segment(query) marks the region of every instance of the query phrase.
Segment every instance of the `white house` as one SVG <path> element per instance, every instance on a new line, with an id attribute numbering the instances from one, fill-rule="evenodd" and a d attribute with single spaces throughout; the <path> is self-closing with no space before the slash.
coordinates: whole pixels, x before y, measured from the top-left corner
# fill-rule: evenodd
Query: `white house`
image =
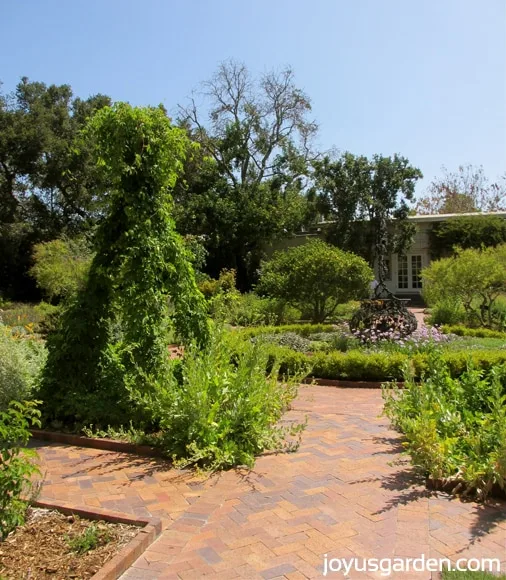
<path id="1" fill-rule="evenodd" d="M 397 295 L 407 295 L 420 294 L 422 289 L 422 281 L 420 275 L 421 270 L 429 265 L 431 259 L 430 248 L 430 231 L 435 223 L 460 217 L 492 215 L 506 219 L 506 212 L 498 212 L 480 213 L 474 212 L 472 213 L 424 215 L 410 216 L 408 219 L 416 224 L 417 228 L 413 243 L 405 255 L 400 256 L 396 254 L 392 255 L 389 261 L 389 274 L 386 285 L 391 292 Z"/>
<path id="2" fill-rule="evenodd" d="M 459 217 L 491 215 L 506 218 L 506 212 L 495 212 L 481 213 L 476 212 L 472 213 L 425 215 L 409 216 L 409 220 L 416 224 L 416 233 L 410 249 L 403 255 L 392 254 L 388 262 L 388 278 L 385 282 L 388 289 L 394 294 L 400 296 L 409 296 L 420 295 L 422 290 L 421 270 L 429 265 L 431 259 L 430 248 L 430 231 L 435 223 Z M 287 239 L 281 240 L 273 246 L 267 249 L 268 253 L 280 249 L 285 249 L 305 243 L 314 237 L 324 237 L 323 232 L 330 222 L 323 222 L 312 228 L 310 232 L 301 232 Z"/>

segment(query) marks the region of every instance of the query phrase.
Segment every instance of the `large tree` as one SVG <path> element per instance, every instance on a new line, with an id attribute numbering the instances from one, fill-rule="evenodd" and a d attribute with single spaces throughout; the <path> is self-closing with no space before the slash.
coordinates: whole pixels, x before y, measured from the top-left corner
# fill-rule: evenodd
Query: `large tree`
<path id="1" fill-rule="evenodd" d="M 285 235 L 302 224 L 305 218 L 305 200 L 301 193 L 308 170 L 311 140 L 316 131 L 316 125 L 308 118 L 311 108 L 309 99 L 295 84 L 292 69 L 268 73 L 255 80 L 244 65 L 230 61 L 221 64 L 215 76 L 203 85 L 202 94 L 209 108 L 206 119 L 193 98 L 189 106 L 181 107 L 181 124 L 187 127 L 191 137 L 202 145 L 202 154 L 187 166 L 184 179 L 175 193 L 179 209 L 178 226 L 185 232 L 206 235 L 210 261 L 216 267 L 235 267 L 238 271 L 238 282 L 243 285 L 249 282 L 261 255 L 262 246 L 274 238 Z"/>
<path id="2" fill-rule="evenodd" d="M 99 94 L 86 100 L 74 98 L 70 86 L 47 85 L 23 78 L 12 94 L 0 93 L 0 290 L 19 295 L 20 291 L 33 288 L 27 273 L 33 243 L 52 239 L 65 232 L 71 234 L 88 229 L 101 211 L 101 194 L 106 188 L 95 166 L 90 160 L 89 144 L 85 145 L 80 136 L 84 123 L 95 111 L 110 103 L 110 98 Z"/>
<path id="3" fill-rule="evenodd" d="M 421 171 L 409 164 L 407 159 L 396 154 L 391 157 L 375 155 L 370 159 L 364 156 L 356 156 L 348 152 L 336 158 L 327 157 L 313 162 L 314 191 L 321 211 L 333 223 L 329 230 L 329 239 L 343 249 L 354 251 L 364 256 L 371 265 L 376 264 L 380 284 L 386 279 L 386 259 L 390 253 L 402 253 L 411 241 L 414 231 L 407 219 L 409 212 L 408 202 L 413 200 L 416 181 L 422 177 Z"/>
<path id="4" fill-rule="evenodd" d="M 499 181 L 491 183 L 485 174 L 482 166 L 476 167 L 470 164 L 459 166 L 457 171 L 450 171 L 443 166 L 442 175 L 431 182 L 424 196 L 419 199 L 416 205 L 416 211 L 420 214 L 438 214 L 480 212 L 502 211 L 506 210 L 506 175 Z"/>

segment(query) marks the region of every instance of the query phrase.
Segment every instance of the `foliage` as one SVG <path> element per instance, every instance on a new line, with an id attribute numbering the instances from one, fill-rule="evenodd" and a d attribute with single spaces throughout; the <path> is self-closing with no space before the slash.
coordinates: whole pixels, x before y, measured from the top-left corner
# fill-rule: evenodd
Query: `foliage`
<path id="1" fill-rule="evenodd" d="M 440 257 L 448 254 L 452 252 L 453 248 L 457 247 L 465 249 L 470 248 L 494 247 L 498 245 L 506 243 L 506 219 L 497 216 L 483 215 L 476 215 L 474 216 L 462 216 L 435 223 L 430 233 L 430 248 L 435 257 Z"/>
<path id="2" fill-rule="evenodd" d="M 469 328 L 464 326 L 458 325 L 443 325 L 441 328 L 442 332 L 449 334 L 453 334 L 459 336 L 469 337 L 488 338 L 495 338 L 502 339 L 506 340 L 506 332 L 502 332 L 489 329 L 485 328 Z"/>
<path id="3" fill-rule="evenodd" d="M 101 529 L 98 524 L 93 523 L 80 533 L 73 536 L 66 536 L 66 541 L 70 550 L 80 555 L 82 555 L 102 545 L 106 544 L 112 540 L 112 537 L 110 533 L 107 529 Z"/>
<path id="4" fill-rule="evenodd" d="M 312 322 L 322 322 L 333 314 L 339 304 L 366 296 L 369 290 L 369 285 L 373 278 L 372 270 L 362 258 L 329 245 L 320 240 L 313 240 L 305 244 L 275 253 L 270 261 L 262 263 L 257 292 L 286 301 L 297 306 L 310 306 L 312 310 Z"/>
<path id="5" fill-rule="evenodd" d="M 218 279 L 209 278 L 202 281 L 199 285 L 199 289 L 207 299 L 211 299 L 220 294 L 228 293 L 236 289 L 236 275 L 235 270 L 229 270 L 225 269 L 221 271 Z"/>
<path id="6" fill-rule="evenodd" d="M 311 341 L 308 340 L 293 332 L 285 332 L 287 333 L 282 333 L 259 335 L 252 340 L 260 340 L 263 342 L 268 342 L 280 345 L 291 349 L 298 352 L 309 352 L 311 349 Z"/>
<path id="7" fill-rule="evenodd" d="M 98 161 L 112 185 L 108 211 L 96 233 L 95 250 L 86 285 L 63 313 L 59 330 L 48 338 L 48 360 L 45 368 L 40 396 L 43 400 L 45 418 L 85 424 L 122 424 L 126 417 L 137 419 L 130 398 L 132 390 L 148 391 L 165 382 L 169 373 L 167 350 L 172 326 L 184 342 L 195 340 L 202 345 L 207 341 L 208 329 L 204 299 L 196 285 L 188 251 L 175 229 L 171 214 L 170 189 L 174 186 L 189 144 L 183 131 L 172 127 L 169 120 L 160 108 L 136 108 L 120 103 L 111 108 L 102 109 L 91 120 L 87 130 L 97 147 Z M 169 318 L 169 299 L 174 314 Z"/>
<path id="8" fill-rule="evenodd" d="M 483 571 L 455 571 L 443 570 L 441 577 L 442 580 L 506 580 L 506 575 L 498 575 L 490 573 Z"/>
<path id="9" fill-rule="evenodd" d="M 466 321 L 467 317 L 466 312 L 461 302 L 454 296 L 449 296 L 439 299 L 430 307 L 430 315 L 428 319 L 429 324 L 434 326 L 439 325 L 457 325 Z"/>
<path id="10" fill-rule="evenodd" d="M 238 332 L 239 336 L 246 338 L 251 338 L 263 334 L 270 334 L 279 333 L 294 332 L 303 337 L 308 338 L 317 333 L 328 333 L 336 331 L 338 327 L 332 324 L 288 324 L 286 325 L 274 326 L 254 327 L 241 330 Z"/>
<path id="11" fill-rule="evenodd" d="M 305 368 L 307 373 L 313 377 L 336 380 L 357 380 L 376 381 L 403 380 L 405 366 L 410 365 L 415 378 L 419 378 L 429 369 L 430 359 L 430 354 L 433 349 L 429 343 L 420 349 L 410 349 L 408 344 L 407 348 L 397 349 L 372 349 L 366 350 L 353 348 L 344 352 L 334 351 L 325 352 L 321 351 L 310 354 L 296 352 L 288 348 L 272 345 L 270 352 L 276 355 L 279 362 L 281 374 L 292 374 Z M 488 370 L 494 365 L 506 363 L 506 349 L 485 349 L 475 348 L 462 350 L 444 350 L 441 356 L 447 365 L 452 377 L 458 377 L 462 375 L 470 363 L 479 369 Z"/>
<path id="12" fill-rule="evenodd" d="M 27 504 L 21 497 L 27 495 L 33 488 L 32 476 L 40 473 L 39 468 L 31 461 L 37 457 L 35 452 L 26 448 L 30 435 L 29 427 L 40 425 L 39 417 L 40 413 L 36 408 L 37 402 L 25 402 L 13 401 L 6 410 L 0 410 L 0 539 L 4 539 L 16 526 L 21 525 L 24 521 Z"/>
<path id="13" fill-rule="evenodd" d="M 506 210 L 506 191 L 505 184 L 500 182 L 490 183 L 485 174 L 482 166 L 476 167 L 469 164 L 465 166 L 459 166 L 458 171 L 450 172 L 443 166 L 443 175 L 435 180 L 430 184 L 425 196 L 418 201 L 416 208 L 417 214 L 440 214 L 474 212 L 482 211 L 486 212 Z"/>
<path id="14" fill-rule="evenodd" d="M 81 238 L 63 238 L 34 245 L 34 265 L 29 272 L 36 279 L 38 287 L 42 289 L 45 294 L 50 300 L 66 298 L 75 294 L 84 287 L 92 258 L 92 254 L 85 239 Z"/>
<path id="15" fill-rule="evenodd" d="M 410 244 L 414 233 L 414 226 L 407 221 L 409 210 L 407 203 L 413 199 L 416 181 L 422 177 L 421 171 L 410 165 L 408 160 L 396 154 L 392 157 L 375 155 L 370 159 L 347 152 L 337 159 L 332 159 L 328 156 L 314 162 L 314 189 L 316 193 L 320 210 L 333 224 L 329 232 L 329 239 L 340 247 L 363 255 L 371 265 L 377 264 L 378 280 L 381 284 L 386 278 L 386 260 L 389 254 L 396 253 L 402 254 Z M 395 227 L 391 227 L 391 221 L 395 219 Z"/>
<path id="16" fill-rule="evenodd" d="M 208 253 L 208 270 L 214 277 L 224 267 L 237 269 L 239 288 L 250 287 L 264 244 L 274 239 L 285 236 L 303 223 L 307 204 L 301 192 L 303 179 L 308 172 L 309 144 L 316 130 L 315 124 L 307 118 L 311 108 L 309 99 L 295 84 L 292 69 L 268 73 L 255 80 L 244 65 L 233 61 L 221 63 L 214 78 L 204 84 L 202 96 L 207 102 L 203 107 L 210 112 L 207 124 L 194 100 L 186 107 L 181 107 L 181 125 L 187 129 L 190 137 L 202 145 L 201 151 L 187 161 L 183 177 L 175 193 L 177 204 L 177 222 L 179 231 L 205 235 Z"/>
<path id="17" fill-rule="evenodd" d="M 281 325 L 292 323 L 299 319 L 301 314 L 298 309 L 288 304 L 282 300 L 271 298 L 261 297 L 251 291 L 250 293 L 237 294 L 230 307 L 225 317 L 225 321 L 233 325 L 244 326 Z"/>
<path id="18" fill-rule="evenodd" d="M 91 158 L 92 142 L 83 143 L 80 133 L 87 120 L 92 114 L 110 103 L 110 99 L 102 95 L 96 95 L 85 100 L 73 97 L 72 90 L 68 85 L 50 86 L 23 78 L 13 94 L 0 94 L 0 290 L 18 299 L 33 299 L 37 296 L 34 281 L 28 276 L 33 244 L 53 239 L 66 233 L 72 236 L 79 232 L 88 231 L 99 217 L 105 203 L 103 193 L 108 186 Z"/>
<path id="19" fill-rule="evenodd" d="M 504 386 L 506 382 L 506 366 L 495 366 L 485 373 L 470 366 L 457 380 L 451 377 L 450 370 L 439 356 L 433 354 L 429 361 L 429 371 L 423 375 L 421 384 L 415 382 L 412 374 L 407 374 L 404 388 L 401 392 L 396 386 L 384 391 L 386 413 L 393 423 L 406 437 L 406 450 L 411 456 L 413 464 L 436 482 L 454 482 L 456 490 L 466 493 L 476 492 L 480 498 L 485 498 L 496 484 L 504 490 L 506 483 L 506 398 Z"/>
<path id="20" fill-rule="evenodd" d="M 280 450 L 292 447 L 284 441 L 287 435 L 300 432 L 300 425 L 290 429 L 279 427 L 277 423 L 297 393 L 297 376 L 283 384 L 278 381 L 278 366 L 275 361 L 267 377 L 268 353 L 260 344 L 242 343 L 229 343 L 220 329 L 214 332 L 208 351 L 201 352 L 193 345 L 186 350 L 182 366 L 181 385 L 173 381 L 163 388 L 144 397 L 144 402 L 157 419 L 163 432 L 162 439 L 165 450 L 182 464 L 196 464 L 212 469 L 219 469 L 236 465 L 253 465 L 256 455 L 266 450 Z"/>
<path id="21" fill-rule="evenodd" d="M 499 322 L 494 316 L 493 306 L 500 294 L 506 290 L 506 245 L 493 248 L 458 250 L 455 256 L 434 261 L 422 271 L 424 297 L 429 304 L 452 300 L 462 305 L 470 322 L 474 322 L 486 327 L 492 327 Z"/>
<path id="22" fill-rule="evenodd" d="M 34 388 L 38 383 L 39 376 L 46 359 L 46 353 L 44 345 L 38 341 L 25 338 L 16 338 L 8 328 L 0 324 L 0 411 L 6 410 L 11 401 L 19 401 L 30 399 Z"/>

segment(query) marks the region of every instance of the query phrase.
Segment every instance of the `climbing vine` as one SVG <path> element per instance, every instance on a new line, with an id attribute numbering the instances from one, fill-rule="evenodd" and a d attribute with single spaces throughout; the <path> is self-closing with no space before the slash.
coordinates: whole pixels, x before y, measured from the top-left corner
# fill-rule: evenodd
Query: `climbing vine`
<path id="1" fill-rule="evenodd" d="M 111 183 L 107 213 L 96 232 L 95 253 L 86 285 L 63 315 L 60 329 L 48 339 L 49 354 L 41 389 L 45 418 L 75 423 L 111 424 L 124 422 L 126 411 L 131 418 L 134 406 L 130 394 L 133 390 L 145 392 L 161 387 L 169 372 L 167 349 L 172 329 L 187 343 L 195 341 L 202 346 L 207 342 L 209 332 L 203 298 L 196 285 L 188 251 L 175 229 L 170 192 L 175 184 L 190 144 L 184 132 L 172 126 L 161 108 L 134 108 L 127 104 L 121 103 L 100 110 L 89 122 L 86 131 L 96 145 L 98 163 Z"/>

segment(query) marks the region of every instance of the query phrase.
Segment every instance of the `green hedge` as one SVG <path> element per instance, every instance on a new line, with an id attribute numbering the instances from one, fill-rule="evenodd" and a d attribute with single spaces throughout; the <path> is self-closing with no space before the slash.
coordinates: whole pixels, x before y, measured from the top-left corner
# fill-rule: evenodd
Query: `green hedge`
<path id="1" fill-rule="evenodd" d="M 291 324 L 293 325 L 271 326 L 261 326 L 238 330 L 242 337 L 249 338 L 264 334 L 269 334 L 293 332 L 303 337 L 307 337 L 313 334 L 324 332 L 331 332 L 336 330 L 335 325 L 329 324 Z"/>
<path id="2" fill-rule="evenodd" d="M 429 355 L 425 353 L 410 355 L 403 353 L 365 353 L 359 350 L 352 350 L 344 353 L 340 352 L 325 353 L 321 352 L 311 355 L 295 352 L 285 348 L 278 347 L 272 349 L 272 355 L 276 355 L 282 360 L 281 369 L 282 374 L 299 372 L 304 367 L 308 369 L 308 376 L 317 378 L 330 379 L 376 381 L 403 380 L 403 368 L 408 364 L 413 369 L 416 378 L 420 377 L 429 370 Z M 442 354 L 442 359 L 448 364 L 452 377 L 459 377 L 471 362 L 476 368 L 487 370 L 497 364 L 506 364 L 506 351 L 477 350 L 470 352 L 446 352 Z"/>
<path id="3" fill-rule="evenodd" d="M 454 334 L 460 336 L 466 337 L 485 338 L 493 338 L 506 339 L 506 333 L 485 328 L 470 328 L 460 325 L 456 326 L 446 325 L 442 325 L 441 330 L 446 334 Z"/>

